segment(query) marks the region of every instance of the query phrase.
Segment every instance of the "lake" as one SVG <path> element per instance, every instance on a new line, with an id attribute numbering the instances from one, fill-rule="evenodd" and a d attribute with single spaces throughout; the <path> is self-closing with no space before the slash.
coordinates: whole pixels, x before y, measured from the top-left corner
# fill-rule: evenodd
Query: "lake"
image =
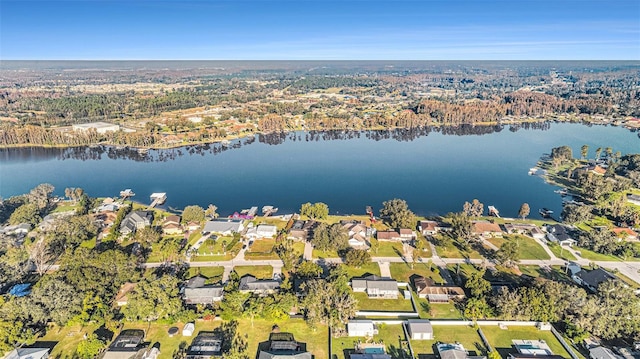
<path id="1" fill-rule="evenodd" d="M 406 199 L 413 211 L 420 215 L 435 215 L 461 210 L 464 202 L 477 198 L 487 206 L 495 205 L 503 216 L 516 216 L 521 203 L 528 202 L 531 208 L 531 217 L 538 218 L 538 208 L 547 207 L 559 214 L 561 210 L 561 197 L 542 178 L 528 175 L 529 168 L 533 167 L 543 153 L 549 153 L 552 147 L 570 145 L 577 157 L 583 144 L 589 145 L 592 158 L 597 147 L 609 147 L 624 153 L 640 153 L 640 140 L 637 134 L 620 127 L 557 123 L 547 123 L 525 128 L 496 127 L 431 130 L 308 133 L 304 132 L 254 137 L 233 142 L 226 147 L 220 145 L 192 146 L 166 150 L 151 150 L 146 153 L 108 147 L 63 149 L 25 148 L 0 150 L 0 196 L 5 198 L 27 192 L 40 183 L 47 182 L 55 185 L 57 194 L 63 195 L 65 187 L 81 187 L 91 196 L 117 196 L 122 189 L 130 188 L 137 194 L 133 199 L 148 204 L 151 192 L 166 192 L 168 197 L 165 207 L 180 208 L 194 203 L 205 207 L 210 203 L 217 205 L 222 216 L 253 206 L 273 205 L 280 208 L 280 214 L 298 211 L 302 202 L 327 202 L 332 214 L 364 214 L 366 205 L 371 205 L 377 213 L 383 201 L 394 198 Z"/>

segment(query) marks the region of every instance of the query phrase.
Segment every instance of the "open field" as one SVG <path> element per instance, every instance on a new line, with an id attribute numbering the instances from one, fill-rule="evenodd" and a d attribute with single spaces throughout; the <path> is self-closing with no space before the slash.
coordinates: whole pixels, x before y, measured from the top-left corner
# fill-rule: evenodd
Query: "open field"
<path id="1" fill-rule="evenodd" d="M 380 324 L 378 327 L 379 334 L 373 336 L 373 340 L 377 342 L 383 341 L 386 345 L 386 352 L 394 359 L 404 359 L 403 351 L 401 342 L 407 340 L 401 325 L 392 325 Z M 335 338 L 332 339 L 332 351 L 333 359 L 349 359 L 349 353 L 353 352 L 354 347 L 357 342 L 360 341 L 364 342 L 366 338 L 362 337 L 350 337 Z M 316 358 L 320 358 L 317 354 Z"/>
<path id="2" fill-rule="evenodd" d="M 507 235 L 502 238 L 489 238 L 488 241 L 498 247 L 500 247 L 508 241 L 514 241 L 518 242 L 520 259 L 550 259 L 550 256 L 548 254 L 533 238 L 525 236 L 519 235 Z"/>
<path id="3" fill-rule="evenodd" d="M 358 309 L 364 311 L 372 311 L 395 312 L 393 311 L 402 312 L 413 312 L 413 308 L 410 300 L 404 299 L 402 293 L 398 292 L 398 299 L 369 299 L 366 293 L 353 293 L 358 302 Z"/>
<path id="4" fill-rule="evenodd" d="M 423 263 L 416 263 L 412 270 L 409 263 L 389 263 L 390 268 L 391 276 L 398 281 L 413 284 L 411 280 L 412 276 L 420 276 L 432 278 L 436 283 L 442 283 L 443 280 L 439 273 L 439 269 L 434 263 L 430 271 L 428 263 L 421 262 Z"/>
<path id="5" fill-rule="evenodd" d="M 274 248 L 275 244 L 275 239 L 260 239 L 253 241 L 252 245 L 245 252 L 245 258 L 251 260 L 263 260 L 278 259 L 278 256 Z"/>
<path id="6" fill-rule="evenodd" d="M 365 275 L 374 274 L 380 276 L 380 269 L 378 263 L 371 262 L 366 264 L 359 268 L 352 267 L 344 265 L 344 267 L 348 274 L 349 278 L 354 278 L 361 277 Z"/>
<path id="7" fill-rule="evenodd" d="M 259 279 L 263 279 L 272 278 L 273 274 L 273 266 L 235 266 L 234 271 L 241 277 L 246 276 L 244 275 L 250 274 L 254 276 Z"/>
<path id="8" fill-rule="evenodd" d="M 207 284 L 212 284 L 220 282 L 222 278 L 224 270 L 224 267 L 193 267 L 189 269 L 188 274 L 188 278 L 198 275 L 204 276 L 208 278 Z"/>

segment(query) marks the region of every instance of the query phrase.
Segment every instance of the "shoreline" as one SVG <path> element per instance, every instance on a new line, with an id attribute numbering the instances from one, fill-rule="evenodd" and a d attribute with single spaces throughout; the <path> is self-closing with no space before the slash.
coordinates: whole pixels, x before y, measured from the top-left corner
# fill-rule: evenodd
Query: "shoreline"
<path id="1" fill-rule="evenodd" d="M 162 150 L 179 148 L 197 145 L 206 145 L 219 144 L 227 141 L 240 140 L 259 135 L 266 135 L 282 133 L 288 134 L 293 132 L 302 131 L 307 132 L 352 131 L 379 131 L 408 130 L 428 127 L 439 128 L 455 128 L 466 125 L 473 127 L 487 127 L 496 126 L 528 124 L 552 122 L 559 123 L 573 123 L 587 125 L 622 127 L 632 132 L 636 132 L 636 128 L 629 127 L 617 120 L 612 122 L 606 121 L 596 121 L 578 120 L 551 118 L 544 119 L 529 119 L 505 121 L 484 122 L 480 122 L 472 124 L 461 124 L 456 126 L 444 125 L 437 123 L 431 123 L 425 126 L 413 127 L 377 127 L 362 129 L 344 128 L 318 129 L 306 129 L 302 128 L 290 129 L 279 132 L 267 132 L 257 131 L 245 134 L 241 136 L 228 136 L 224 138 L 213 141 L 198 141 L 175 144 L 168 144 L 164 146 L 137 146 L 125 145 L 102 142 L 81 145 L 61 144 L 31 144 L 27 143 L 7 145 L 0 145 L 0 149 L 23 148 L 46 148 L 57 149 L 76 148 L 98 146 L 119 147 L 134 150 Z"/>

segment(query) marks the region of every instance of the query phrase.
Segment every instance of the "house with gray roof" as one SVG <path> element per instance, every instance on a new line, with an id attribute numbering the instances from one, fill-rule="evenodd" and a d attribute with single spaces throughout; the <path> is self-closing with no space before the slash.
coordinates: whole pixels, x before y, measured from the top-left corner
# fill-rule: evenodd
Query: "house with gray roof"
<path id="1" fill-rule="evenodd" d="M 578 242 L 570 236 L 567 231 L 565 227 L 561 225 L 556 224 L 554 225 L 548 225 L 545 227 L 547 234 L 546 236 L 549 241 L 558 244 L 562 246 L 567 246 L 571 247 Z"/>
<path id="2" fill-rule="evenodd" d="M 140 229 L 147 227 L 151 225 L 153 221 L 153 211 L 131 211 L 122 221 L 120 225 L 120 233 L 123 235 L 127 235 L 135 232 Z"/>
<path id="3" fill-rule="evenodd" d="M 243 220 L 233 219 L 220 219 L 216 220 L 211 220 L 206 222 L 204 227 L 202 230 L 202 234 L 217 233 L 223 235 L 230 235 L 234 233 L 240 233 L 244 229 Z"/>
<path id="4" fill-rule="evenodd" d="M 589 349 L 589 355 L 590 359 L 623 359 L 623 357 L 615 354 L 609 349 L 601 346 L 597 346 Z"/>
<path id="5" fill-rule="evenodd" d="M 430 321 L 425 319 L 409 319 L 405 324 L 409 335 L 411 339 L 416 340 L 433 340 L 433 328 Z"/>
<path id="6" fill-rule="evenodd" d="M 293 334 L 284 332 L 272 332 L 267 342 L 260 343 L 259 350 L 258 359 L 312 359 L 313 357 L 311 353 L 306 350 L 306 343 L 296 341 Z"/>
<path id="7" fill-rule="evenodd" d="M 206 359 L 222 356 L 222 340 L 216 333 L 210 332 L 200 332 L 193 340 L 187 351 L 186 359 Z"/>
<path id="8" fill-rule="evenodd" d="M 383 278 L 375 275 L 371 275 L 366 277 L 352 279 L 351 284 L 354 292 L 363 292 L 367 294 L 369 298 L 397 299 L 399 291 L 397 281 L 390 278 Z"/>
<path id="9" fill-rule="evenodd" d="M 590 271 L 582 270 L 578 272 L 574 275 L 572 277 L 578 284 L 583 285 L 593 292 L 596 292 L 599 285 L 609 280 L 616 280 L 617 278 L 612 274 L 601 268 L 598 268 Z"/>
<path id="10" fill-rule="evenodd" d="M 47 359 L 49 356 L 50 348 L 30 347 L 32 348 L 19 348 L 15 349 L 4 356 L 5 359 Z"/>
<path id="11" fill-rule="evenodd" d="M 219 302 L 222 300 L 224 293 L 224 287 L 219 285 L 205 285 L 207 278 L 201 275 L 197 275 L 189 279 L 183 289 L 183 299 L 185 303 L 189 305 L 200 304 L 212 304 L 215 302 Z"/>
<path id="12" fill-rule="evenodd" d="M 242 292 L 248 292 L 260 294 L 267 294 L 275 292 L 279 288 L 280 282 L 276 280 L 270 279 L 258 279 L 251 275 L 246 275 L 240 279 L 239 290 Z"/>

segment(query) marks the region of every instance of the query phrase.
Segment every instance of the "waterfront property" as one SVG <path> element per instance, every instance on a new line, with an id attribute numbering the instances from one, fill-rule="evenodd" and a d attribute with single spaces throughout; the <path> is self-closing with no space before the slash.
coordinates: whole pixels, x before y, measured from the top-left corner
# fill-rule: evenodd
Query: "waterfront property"
<path id="1" fill-rule="evenodd" d="M 202 231 L 203 234 L 215 233 L 227 236 L 236 233 L 240 233 L 244 228 L 244 220 L 220 219 L 217 220 L 211 220 L 206 222 Z"/>
<path id="2" fill-rule="evenodd" d="M 133 211 L 126 216 L 122 221 L 120 225 L 120 233 L 123 235 L 127 235 L 135 232 L 140 229 L 150 226 L 153 221 L 153 211 Z"/>
<path id="3" fill-rule="evenodd" d="M 104 134 L 108 132 L 115 132 L 120 130 L 120 125 L 103 122 L 94 122 L 92 123 L 74 124 L 71 128 L 75 131 L 86 131 L 93 130 L 100 134 Z"/>
<path id="4" fill-rule="evenodd" d="M 502 237 L 503 233 L 502 230 L 498 224 L 487 221 L 473 221 L 472 224 L 473 225 L 472 230 L 472 234 L 481 238 L 485 238 Z"/>
<path id="5" fill-rule="evenodd" d="M 571 247 L 578 242 L 570 236 L 566 228 L 558 223 L 553 225 L 546 225 L 545 229 L 547 233 L 546 238 L 551 242 L 556 243 L 562 246 L 567 246 Z"/>

